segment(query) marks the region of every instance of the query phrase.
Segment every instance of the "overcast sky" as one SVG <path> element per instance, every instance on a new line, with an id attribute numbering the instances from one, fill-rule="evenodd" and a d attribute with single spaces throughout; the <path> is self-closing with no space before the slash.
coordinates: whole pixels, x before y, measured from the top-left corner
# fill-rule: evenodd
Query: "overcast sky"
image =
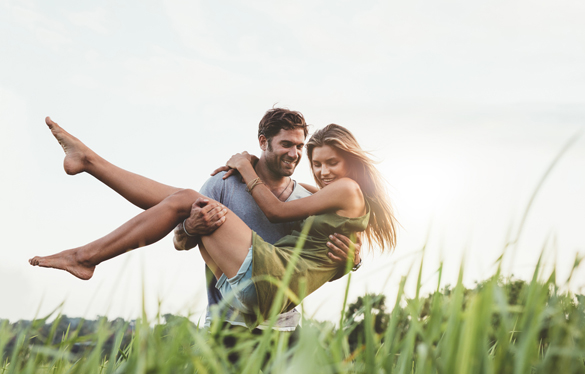
<path id="1" fill-rule="evenodd" d="M 102 2 L 0 0 L 0 165 L 1 169 L 0 220 L 0 318 L 20 319 L 46 314 L 64 302 L 63 312 L 71 316 L 137 318 L 143 297 L 150 317 L 158 310 L 192 316 L 196 321 L 205 308 L 203 264 L 197 251 L 182 253 L 173 251 L 171 237 L 99 266 L 92 280 L 85 283 L 64 272 L 30 267 L 26 259 L 78 246 L 104 235 L 140 211 L 87 175 L 69 177 L 62 171 L 62 151 L 43 124 L 47 114 L 111 162 L 174 186 L 199 188 L 210 173 L 233 153 L 244 150 L 258 153 L 256 126 L 265 111 L 275 105 L 301 111 L 314 130 L 333 122 L 348 127 L 380 163 L 402 227 L 395 253 L 364 255 L 364 266 L 353 276 L 349 301 L 367 291 L 395 295 L 399 280 L 419 258 L 417 253 L 427 243 L 423 287 L 428 291 L 436 287 L 435 269 L 445 260 L 442 284 L 454 283 L 464 257 L 466 283 L 489 277 L 508 237 L 514 236 L 528 201 L 539 179 L 566 142 L 585 127 L 585 4 L 580 1 L 347 1 L 152 1 Z M 547 264 L 556 263 L 562 284 L 577 253 L 585 254 L 585 134 L 569 149 L 543 185 L 533 205 L 515 255 L 507 253 L 506 272 L 529 278 L 542 248 L 548 248 Z M 305 313 L 321 319 L 338 319 L 346 279 L 323 286 L 304 302 Z M 313 182 L 305 159 L 294 175 L 298 181 Z M 582 293 L 582 277 L 570 286 Z"/>

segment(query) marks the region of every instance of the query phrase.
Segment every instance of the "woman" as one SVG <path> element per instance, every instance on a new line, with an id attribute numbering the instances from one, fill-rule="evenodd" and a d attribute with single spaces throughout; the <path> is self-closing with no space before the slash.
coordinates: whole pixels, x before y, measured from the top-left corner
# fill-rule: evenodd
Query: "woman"
<path id="1" fill-rule="evenodd" d="M 292 309 L 299 301 L 299 295 L 306 296 L 326 282 L 345 274 L 327 256 L 326 242 L 330 234 L 337 232 L 348 236 L 357 231 L 364 231 L 370 242 L 376 242 L 383 250 L 395 246 L 395 221 L 382 184 L 382 178 L 350 132 L 339 125 L 329 125 L 312 136 L 307 145 L 307 151 L 315 179 L 322 189 L 312 196 L 288 202 L 281 202 L 259 179 L 246 153 L 234 155 L 226 165 L 238 170 L 256 202 L 272 222 L 294 221 L 307 218 L 303 236 L 298 230 L 281 239 L 273 246 L 263 241 L 234 214 L 228 210 L 223 224 L 215 232 L 200 239 L 199 247 L 203 258 L 219 280 L 218 286 L 224 295 L 236 290 L 232 304 L 245 314 L 254 314 L 257 310 L 264 319 L 268 316 L 280 283 L 285 277 L 287 265 L 293 260 L 294 266 L 289 285 L 292 292 L 283 302 L 275 307 L 278 313 Z M 109 163 L 48 118 L 46 122 L 66 153 L 64 168 L 69 175 L 84 171 L 90 173 L 138 206 L 146 210 L 106 236 L 84 246 L 64 251 L 52 256 L 31 258 L 30 265 L 62 269 L 82 279 L 90 279 L 97 264 L 133 249 L 156 242 L 164 237 L 189 215 L 193 202 L 204 196 L 195 191 L 170 187 L 125 171 Z M 134 185 L 130 179 L 134 179 L 144 188 L 149 190 L 148 194 L 137 194 L 127 188 Z M 300 237 L 304 244 L 299 257 L 294 252 Z"/>

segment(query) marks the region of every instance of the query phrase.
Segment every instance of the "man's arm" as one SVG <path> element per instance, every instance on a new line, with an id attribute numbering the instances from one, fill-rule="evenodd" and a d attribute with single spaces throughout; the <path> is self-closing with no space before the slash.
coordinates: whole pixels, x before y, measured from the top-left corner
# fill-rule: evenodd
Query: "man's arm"
<path id="1" fill-rule="evenodd" d="M 213 232 L 225 222 L 225 217 L 227 210 L 224 205 L 215 201 L 203 198 L 199 198 L 193 203 L 190 216 L 175 228 L 174 233 L 174 245 L 177 250 L 188 250 L 193 248 L 197 245 L 200 236 L 208 235 Z"/>
<path id="2" fill-rule="evenodd" d="M 198 245 L 198 237 L 194 236 L 188 236 L 185 232 L 183 228 L 183 222 L 177 225 L 174 231 L 173 243 L 176 250 L 190 250 Z"/>
<path id="3" fill-rule="evenodd" d="M 198 200 L 193 204 L 190 217 L 178 225 L 174 232 L 174 245 L 177 250 L 186 250 L 194 248 L 197 244 L 201 235 L 206 235 L 216 230 L 224 222 L 220 220 L 228 213 L 222 211 L 225 207 L 221 204 L 224 186 L 224 182 L 220 176 L 216 176 L 208 179 L 200 189 L 200 193 L 210 198 L 209 199 L 203 198 Z"/>

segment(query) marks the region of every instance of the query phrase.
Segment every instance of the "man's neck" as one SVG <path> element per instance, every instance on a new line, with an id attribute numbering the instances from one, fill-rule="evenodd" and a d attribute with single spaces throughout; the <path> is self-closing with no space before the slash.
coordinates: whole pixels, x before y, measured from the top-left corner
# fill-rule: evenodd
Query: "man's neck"
<path id="1" fill-rule="evenodd" d="M 276 189 L 282 188 L 282 185 L 290 181 L 288 176 L 276 175 L 267 168 L 265 163 L 262 158 L 255 164 L 255 170 L 257 174 L 267 187 L 272 191 Z"/>

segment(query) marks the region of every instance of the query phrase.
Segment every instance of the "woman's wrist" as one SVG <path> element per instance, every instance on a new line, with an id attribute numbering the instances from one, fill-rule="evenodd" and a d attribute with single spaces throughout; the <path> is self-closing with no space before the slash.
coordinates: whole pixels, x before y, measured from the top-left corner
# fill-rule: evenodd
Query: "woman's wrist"
<path id="1" fill-rule="evenodd" d="M 248 191 L 251 195 L 252 194 L 252 190 L 258 185 L 263 184 L 265 183 L 258 177 L 247 183 L 247 193 Z"/>
<path id="2" fill-rule="evenodd" d="M 248 161 L 247 164 L 245 164 L 240 167 L 238 167 L 238 171 L 242 177 L 245 183 L 249 183 L 256 178 L 258 178 L 258 176 L 253 167 Z"/>

